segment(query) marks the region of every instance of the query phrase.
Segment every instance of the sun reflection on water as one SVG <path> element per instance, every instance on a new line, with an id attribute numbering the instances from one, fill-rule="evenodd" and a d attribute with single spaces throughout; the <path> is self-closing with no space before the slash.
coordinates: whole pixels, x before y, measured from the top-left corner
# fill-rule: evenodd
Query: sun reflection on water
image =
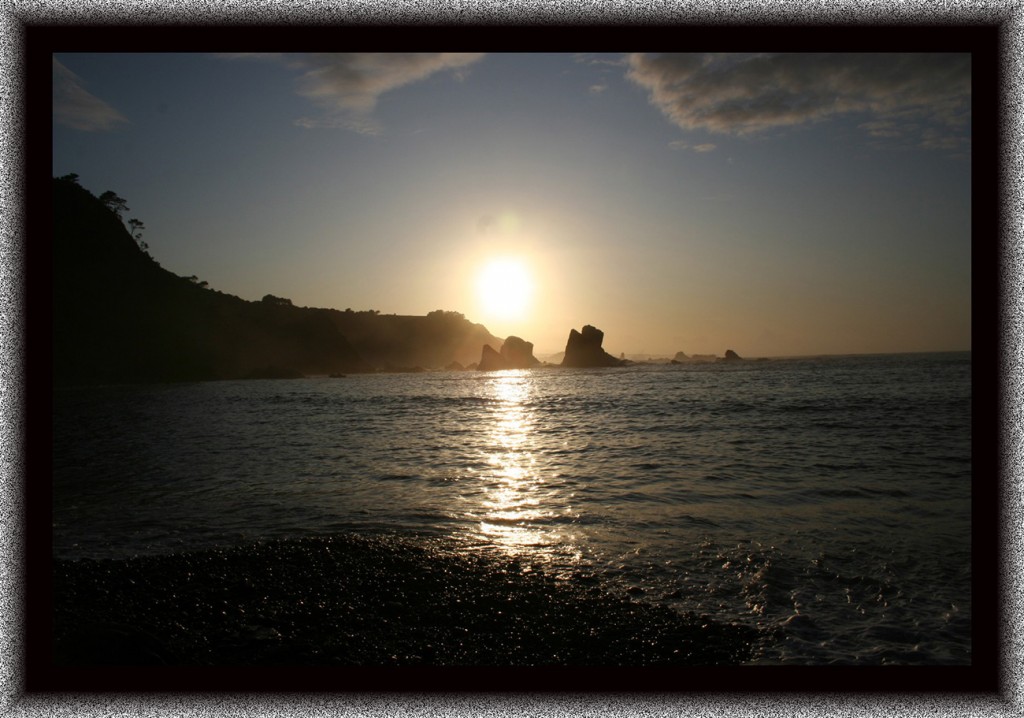
<path id="1" fill-rule="evenodd" d="M 530 554 L 535 558 L 544 559 L 556 551 L 564 562 L 566 553 L 574 554 L 573 537 L 551 521 L 571 514 L 567 497 L 545 480 L 543 461 L 536 448 L 537 418 L 530 408 L 531 378 L 529 370 L 511 370 L 494 373 L 487 383 L 487 395 L 492 401 L 493 420 L 490 424 L 485 446 L 487 471 L 480 477 L 480 502 L 476 512 L 480 536 L 506 553 L 514 555 Z"/>

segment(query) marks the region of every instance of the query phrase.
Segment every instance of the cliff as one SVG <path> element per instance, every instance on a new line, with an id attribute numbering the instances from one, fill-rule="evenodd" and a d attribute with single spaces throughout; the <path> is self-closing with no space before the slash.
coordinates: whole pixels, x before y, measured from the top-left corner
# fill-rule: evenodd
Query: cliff
<path id="1" fill-rule="evenodd" d="M 296 307 L 287 299 L 267 295 L 262 301 L 247 301 L 206 287 L 194 277 L 181 277 L 162 268 L 128 230 L 111 203 L 102 201 L 69 177 L 53 179 L 53 373 L 55 384 L 118 383 L 293 376 L 371 371 L 381 369 L 445 366 L 453 361 L 474 362 L 483 343 L 502 343 L 481 325 L 468 322 L 461 314 L 440 311 L 417 317 L 382 316 L 375 312 Z"/>

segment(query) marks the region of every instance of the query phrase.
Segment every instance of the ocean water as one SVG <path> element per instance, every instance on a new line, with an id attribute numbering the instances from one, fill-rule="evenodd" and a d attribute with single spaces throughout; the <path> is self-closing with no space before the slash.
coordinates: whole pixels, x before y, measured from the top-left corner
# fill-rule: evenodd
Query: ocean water
<path id="1" fill-rule="evenodd" d="M 353 375 L 349 377 L 57 389 L 54 404 L 53 540 L 55 558 L 112 558 L 186 551 L 288 537 L 393 534 L 446 546 L 449 550 L 512 557 L 567 580 L 589 575 L 611 592 L 754 627 L 773 637 L 758 664 L 971 664 L 971 354 L 950 353 L 781 359 L 693 365 L 638 365 L 617 369 Z"/>

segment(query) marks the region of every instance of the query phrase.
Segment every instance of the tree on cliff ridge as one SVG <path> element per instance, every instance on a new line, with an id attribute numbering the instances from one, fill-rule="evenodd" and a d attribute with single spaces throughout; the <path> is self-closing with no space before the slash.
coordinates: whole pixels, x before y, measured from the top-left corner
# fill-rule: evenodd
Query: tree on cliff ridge
<path id="1" fill-rule="evenodd" d="M 100 195 L 98 199 L 120 219 L 122 219 L 122 212 L 129 211 L 125 199 L 119 197 L 116 193 L 111 190 L 107 190 Z"/>

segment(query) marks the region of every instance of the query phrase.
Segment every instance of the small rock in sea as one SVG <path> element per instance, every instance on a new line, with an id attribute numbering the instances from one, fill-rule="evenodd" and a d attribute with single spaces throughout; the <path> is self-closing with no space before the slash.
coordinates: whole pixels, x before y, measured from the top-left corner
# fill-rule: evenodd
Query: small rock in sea
<path id="1" fill-rule="evenodd" d="M 634 595 L 639 595 L 645 593 L 645 591 L 642 587 L 638 586 L 631 586 L 627 589 L 627 593 Z"/>

